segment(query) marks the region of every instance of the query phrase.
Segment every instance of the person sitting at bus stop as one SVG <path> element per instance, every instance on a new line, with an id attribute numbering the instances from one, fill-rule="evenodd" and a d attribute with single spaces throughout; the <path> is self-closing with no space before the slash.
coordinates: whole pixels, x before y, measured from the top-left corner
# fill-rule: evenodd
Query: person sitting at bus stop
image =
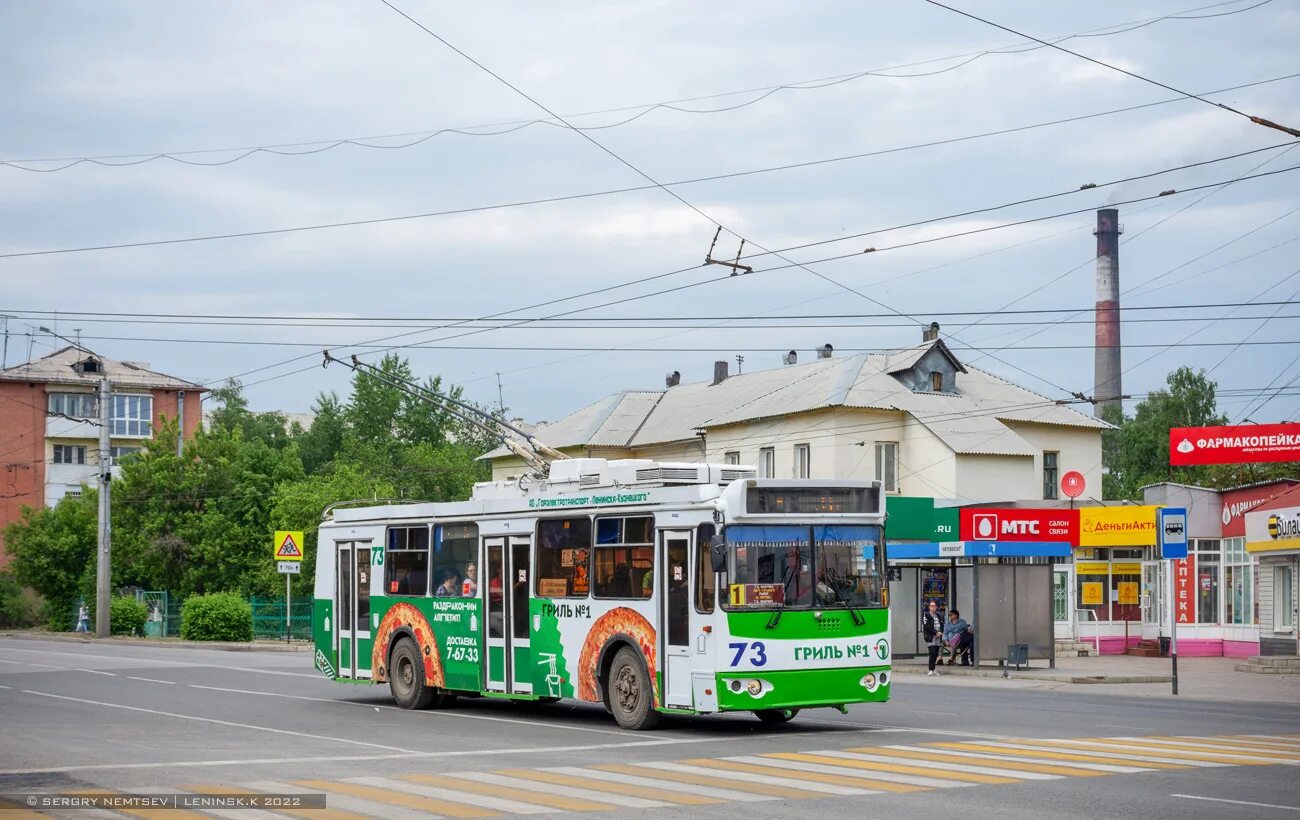
<path id="1" fill-rule="evenodd" d="M 962 666 L 971 666 L 971 654 L 973 643 L 973 632 L 971 627 L 960 615 L 959 611 L 954 608 L 948 614 L 948 622 L 944 627 L 944 642 L 950 649 L 951 655 L 947 661 L 947 665 L 952 665 L 960 657 Z"/>
<path id="2" fill-rule="evenodd" d="M 453 571 L 448 571 L 444 576 L 433 597 L 457 597 L 460 595 L 459 582 L 459 577 L 457 573 Z"/>

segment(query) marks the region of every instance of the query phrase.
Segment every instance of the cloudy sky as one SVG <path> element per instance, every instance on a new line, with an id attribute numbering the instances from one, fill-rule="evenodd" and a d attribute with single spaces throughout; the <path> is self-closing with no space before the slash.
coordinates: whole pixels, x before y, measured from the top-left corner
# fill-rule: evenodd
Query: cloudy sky
<path id="1" fill-rule="evenodd" d="M 779 366 L 781 350 L 900 348 L 920 341 L 919 323 L 937 319 L 962 358 L 1052 397 L 1093 387 L 1090 315 L 1004 313 L 999 310 L 1085 310 L 1095 301 L 1093 208 L 1176 190 L 1174 196 L 1122 205 L 1121 283 L 1126 307 L 1300 300 L 1300 171 L 1189 191 L 1185 189 L 1300 165 L 1284 133 L 1051 49 L 1022 50 L 1027 41 L 918 0 L 893 3 L 393 3 L 592 138 L 555 123 L 524 125 L 545 112 L 377 0 L 342 2 L 7 2 L 0 4 L 0 158 L 16 164 L 0 166 L 0 313 L 9 314 L 8 365 L 50 351 L 57 340 L 28 331 L 44 323 L 102 353 L 210 384 L 239 374 L 255 409 L 307 411 L 320 390 L 346 390 L 347 372 L 317 368 L 318 350 L 394 337 L 419 374 L 441 374 L 479 402 L 504 404 L 528 420 L 553 419 L 616 389 L 662 387 L 665 371 L 706 381 L 717 358 L 748 371 Z M 1074 3 L 954 0 L 963 9 L 1046 39 L 1088 32 L 1061 45 L 1242 111 L 1300 127 L 1300 77 L 1298 0 L 1197 4 L 1192 0 Z M 1179 364 L 1212 370 L 1229 416 L 1271 420 L 1300 418 L 1300 387 L 1257 407 L 1261 390 L 1293 384 L 1300 373 L 1300 304 L 1126 312 L 1125 392 L 1155 390 Z M 1165 175 L 863 237 L 856 235 L 1273 147 Z M 784 248 L 804 269 L 767 254 L 750 259 L 747 277 L 700 265 L 719 222 L 718 256 Z M 354 222 L 368 225 L 64 253 L 31 253 Z M 762 171 L 671 187 L 691 208 L 647 182 L 612 153 L 661 183 Z M 566 315 L 503 330 L 474 319 L 502 313 L 510 320 Z M 638 190 L 511 207 L 492 206 L 642 187 Z M 753 317 L 828 316 L 787 320 L 778 328 Z M 216 150 L 294 144 L 268 153 Z M 349 137 L 382 148 L 323 143 Z"/>

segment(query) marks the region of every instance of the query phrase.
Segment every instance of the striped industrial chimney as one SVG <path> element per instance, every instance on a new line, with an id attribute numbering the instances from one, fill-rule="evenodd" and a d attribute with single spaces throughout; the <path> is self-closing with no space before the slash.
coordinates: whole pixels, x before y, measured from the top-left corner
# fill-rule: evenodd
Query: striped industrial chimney
<path id="1" fill-rule="evenodd" d="M 1098 210 L 1095 234 L 1097 241 L 1096 276 L 1097 296 L 1095 311 L 1095 414 L 1101 416 L 1106 406 L 1120 404 L 1122 391 L 1120 322 L 1119 309 L 1119 268 L 1118 237 L 1123 231 L 1118 222 L 1118 209 L 1109 208 Z"/>

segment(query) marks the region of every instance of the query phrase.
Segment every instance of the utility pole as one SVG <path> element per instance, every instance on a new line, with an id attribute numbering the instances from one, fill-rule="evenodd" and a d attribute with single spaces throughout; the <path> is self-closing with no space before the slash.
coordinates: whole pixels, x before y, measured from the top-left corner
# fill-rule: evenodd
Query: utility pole
<path id="1" fill-rule="evenodd" d="M 98 393 L 99 452 L 98 467 L 98 524 L 96 578 L 96 638 L 106 638 L 110 636 L 111 542 L 111 418 L 112 386 L 107 374 L 104 370 L 102 357 L 95 356 L 100 361 Z M 71 344 L 70 340 L 42 326 L 38 329 Z M 92 353 L 75 342 L 76 348 L 87 353 Z"/>
<path id="2" fill-rule="evenodd" d="M 502 384 L 500 378 L 500 374 L 499 370 L 496 374 L 498 390 L 498 403 L 499 413 L 504 419 L 504 408 Z"/>
<path id="3" fill-rule="evenodd" d="M 99 448 L 98 542 L 96 588 L 96 637 L 105 639 L 110 635 L 111 537 L 111 412 L 112 390 L 107 374 L 101 372 L 99 387 L 99 421 L 100 425 Z"/>

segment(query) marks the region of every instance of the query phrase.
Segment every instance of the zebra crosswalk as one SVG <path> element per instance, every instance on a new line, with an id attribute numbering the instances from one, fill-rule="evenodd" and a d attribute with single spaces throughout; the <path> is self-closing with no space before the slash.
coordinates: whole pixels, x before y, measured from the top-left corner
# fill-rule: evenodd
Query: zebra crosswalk
<path id="1" fill-rule="evenodd" d="M 188 818 L 225 817 L 253 820 L 289 817 L 335 820 L 377 817 L 405 820 L 436 817 L 468 818 L 682 807 L 866 795 L 913 794 L 944 789 L 976 788 L 1020 783 L 1233 766 L 1300 765 L 1300 736 L 1260 734 L 1200 737 L 1177 736 L 1073 738 L 1069 739 L 995 738 L 798 751 L 742 754 L 672 760 L 434 773 L 411 773 L 329 779 L 268 780 L 233 784 L 189 783 L 174 791 L 206 796 L 247 793 L 324 795 L 327 809 L 230 810 L 221 808 L 120 811 L 127 816 Z M 42 816 L 16 807 L 0 817 Z M 120 794 L 158 794 L 157 789 L 123 789 Z"/>

